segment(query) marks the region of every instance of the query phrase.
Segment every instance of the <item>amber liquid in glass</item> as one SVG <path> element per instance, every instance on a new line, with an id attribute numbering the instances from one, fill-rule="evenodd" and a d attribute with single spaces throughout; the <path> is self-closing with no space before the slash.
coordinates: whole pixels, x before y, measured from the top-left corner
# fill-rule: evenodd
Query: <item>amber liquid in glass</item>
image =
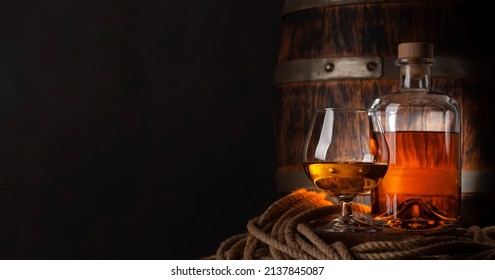
<path id="1" fill-rule="evenodd" d="M 390 152 L 390 161 L 387 173 L 379 185 L 372 193 L 372 213 L 374 217 L 374 224 L 390 227 L 401 230 L 416 230 L 421 231 L 455 227 L 459 225 L 461 196 L 459 159 L 460 155 L 459 145 L 460 137 L 459 133 L 413 131 L 415 132 L 389 132 L 385 133 Z"/>
<path id="2" fill-rule="evenodd" d="M 367 192 L 376 187 L 379 182 L 384 176 L 388 167 L 386 163 L 369 162 L 334 162 L 330 163 L 314 162 L 307 162 L 303 164 L 305 172 L 315 185 L 319 188 L 337 196 L 353 196 L 359 193 Z"/>

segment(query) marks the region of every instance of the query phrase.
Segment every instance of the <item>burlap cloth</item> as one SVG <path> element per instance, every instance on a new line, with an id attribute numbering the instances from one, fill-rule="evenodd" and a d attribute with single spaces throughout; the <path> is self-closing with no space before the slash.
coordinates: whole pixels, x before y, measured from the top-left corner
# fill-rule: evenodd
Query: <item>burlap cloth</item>
<path id="1" fill-rule="evenodd" d="M 483 227 L 474 226 L 441 233 L 427 233 L 421 234 L 380 232 L 376 233 L 344 233 L 321 235 L 316 234 L 311 228 L 310 223 L 321 218 L 339 214 L 341 209 L 327 200 L 325 194 L 313 190 L 300 189 L 289 194 L 276 201 L 261 215 L 247 222 L 247 232 L 230 237 L 221 243 L 215 254 L 203 259 L 232 260 L 339 260 L 358 259 L 377 260 L 400 259 L 495 259 L 495 226 Z M 355 209 L 366 206 L 355 205 L 352 209 L 366 211 L 366 209 Z"/>

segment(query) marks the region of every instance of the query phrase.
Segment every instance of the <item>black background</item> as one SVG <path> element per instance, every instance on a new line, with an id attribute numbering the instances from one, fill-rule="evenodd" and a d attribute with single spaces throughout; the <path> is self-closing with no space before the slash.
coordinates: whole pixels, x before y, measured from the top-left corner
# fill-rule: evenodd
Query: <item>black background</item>
<path id="1" fill-rule="evenodd" d="M 196 259 L 214 254 L 220 242 L 235 234 L 245 232 L 246 221 L 260 214 L 279 196 L 274 181 L 276 147 L 273 138 L 273 97 L 271 85 L 281 34 L 281 14 L 283 1 L 199 1 L 75 0 L 15 1 L 0 1 L 0 259 Z"/>

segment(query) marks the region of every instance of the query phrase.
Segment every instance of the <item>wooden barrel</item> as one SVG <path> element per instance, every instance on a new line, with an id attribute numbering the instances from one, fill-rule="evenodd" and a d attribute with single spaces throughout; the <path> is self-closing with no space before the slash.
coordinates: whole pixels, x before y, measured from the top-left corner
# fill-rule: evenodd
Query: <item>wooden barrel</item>
<path id="1" fill-rule="evenodd" d="M 495 162 L 494 135 L 489 131 L 495 110 L 491 108 L 494 94 L 493 82 L 484 78 L 493 74 L 487 44 L 477 30 L 483 30 L 484 22 L 483 11 L 461 1 L 376 1 L 286 0 L 282 14 L 282 35 L 277 66 L 274 74 L 273 89 L 275 96 L 275 138 L 277 150 L 277 162 L 276 181 L 279 192 L 289 192 L 294 189 L 304 187 L 314 187 L 304 174 L 301 163 L 301 156 L 305 135 L 314 109 L 320 107 L 340 106 L 370 107 L 374 99 L 384 94 L 399 89 L 399 68 L 393 63 L 397 56 L 397 45 L 403 42 L 422 41 L 433 43 L 436 62 L 432 69 L 432 89 L 448 93 L 455 97 L 461 106 L 462 124 L 462 185 L 463 201 L 462 220 L 463 226 L 476 225 L 483 226 L 495 224 L 495 186 L 494 182 Z"/>

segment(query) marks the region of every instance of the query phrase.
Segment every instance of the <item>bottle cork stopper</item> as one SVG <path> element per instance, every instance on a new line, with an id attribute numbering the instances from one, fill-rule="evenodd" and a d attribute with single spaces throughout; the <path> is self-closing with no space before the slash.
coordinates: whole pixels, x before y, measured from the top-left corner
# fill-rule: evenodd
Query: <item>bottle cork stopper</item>
<path id="1" fill-rule="evenodd" d="M 398 59 L 413 58 L 433 58 L 433 45 L 429 43 L 423 42 L 407 42 L 405 43 L 400 43 L 398 46 Z"/>

